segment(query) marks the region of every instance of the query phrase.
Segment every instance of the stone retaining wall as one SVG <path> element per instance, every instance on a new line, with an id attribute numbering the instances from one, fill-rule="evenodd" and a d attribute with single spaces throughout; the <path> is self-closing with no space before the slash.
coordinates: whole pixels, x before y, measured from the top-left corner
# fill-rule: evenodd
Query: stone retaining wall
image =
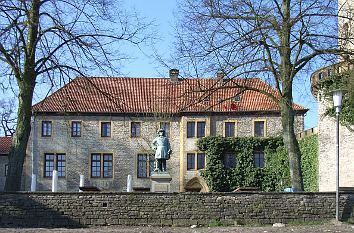
<path id="1" fill-rule="evenodd" d="M 335 193 L 329 193 L 205 193 L 103 193 L 44 193 L 0 193 L 0 227 L 77 227 L 111 225 L 168 225 L 172 226 L 207 225 L 212 222 L 218 222 L 224 224 L 258 223 L 267 224 L 278 222 L 287 223 L 293 221 L 317 221 L 335 218 Z M 342 193 L 340 200 L 340 212 L 343 219 L 351 218 L 354 204 L 354 193 Z"/>

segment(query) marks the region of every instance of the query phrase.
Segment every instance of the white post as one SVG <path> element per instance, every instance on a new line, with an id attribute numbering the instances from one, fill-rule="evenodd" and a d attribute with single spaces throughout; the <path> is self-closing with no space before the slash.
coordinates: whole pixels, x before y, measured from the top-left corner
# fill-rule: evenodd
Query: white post
<path id="1" fill-rule="evenodd" d="M 31 192 L 35 192 L 36 190 L 36 175 L 34 174 L 32 174 L 31 181 Z"/>
<path id="2" fill-rule="evenodd" d="M 80 175 L 80 182 L 79 187 L 84 187 L 84 175 Z M 83 191 L 79 189 L 79 192 L 83 192 Z"/>
<path id="3" fill-rule="evenodd" d="M 132 192 L 132 176 L 130 175 L 128 175 L 127 180 L 127 192 Z"/>
<path id="4" fill-rule="evenodd" d="M 57 170 L 53 170 L 52 179 L 52 192 L 57 192 L 58 175 Z"/>

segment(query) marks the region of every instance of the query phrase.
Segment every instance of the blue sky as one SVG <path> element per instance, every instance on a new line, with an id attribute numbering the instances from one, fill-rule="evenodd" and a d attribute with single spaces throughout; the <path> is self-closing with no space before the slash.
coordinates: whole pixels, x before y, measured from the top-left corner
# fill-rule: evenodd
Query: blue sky
<path id="1" fill-rule="evenodd" d="M 170 57 L 171 52 L 173 52 L 174 31 L 175 19 L 175 14 L 177 10 L 177 0 L 126 0 L 127 6 L 131 7 L 148 21 L 153 21 L 156 26 L 154 33 L 160 37 L 155 46 L 158 53 L 162 55 L 166 58 Z M 124 63 L 121 69 L 122 75 L 133 77 L 166 77 L 168 74 L 168 69 L 162 66 L 151 57 L 149 57 L 153 51 L 149 48 L 144 48 L 144 53 L 136 49 L 130 49 L 129 54 L 136 58 L 135 59 Z M 310 73 L 303 73 L 295 83 L 294 88 L 294 102 L 295 102 L 309 109 L 305 117 L 305 129 L 311 128 L 317 126 L 317 104 L 310 91 Z M 184 69 L 180 67 L 175 67 L 179 69 Z"/>
<path id="2" fill-rule="evenodd" d="M 175 17 L 178 9 L 177 6 L 177 0 L 125 0 L 123 6 L 129 10 L 127 11 L 134 10 L 135 11 L 148 22 L 153 21 L 155 27 L 153 27 L 153 33 L 158 39 L 156 40 L 155 47 L 156 52 L 162 56 L 166 60 L 170 58 L 171 54 L 174 50 L 173 46 L 174 38 L 174 27 L 176 23 Z M 133 59 L 121 62 L 123 63 L 119 70 L 122 76 L 133 77 L 168 77 L 168 69 L 162 65 L 153 58 L 154 49 L 150 46 L 144 46 L 139 49 L 128 46 L 121 52 L 128 54 Z M 294 89 L 294 102 L 299 104 L 309 109 L 305 118 L 305 129 L 317 126 L 317 104 L 310 91 L 310 73 L 304 73 L 295 84 Z M 47 93 L 47 89 L 39 87 L 34 96 L 34 103 L 35 103 L 43 99 Z M 183 67 L 172 67 L 178 69 L 183 70 Z"/>

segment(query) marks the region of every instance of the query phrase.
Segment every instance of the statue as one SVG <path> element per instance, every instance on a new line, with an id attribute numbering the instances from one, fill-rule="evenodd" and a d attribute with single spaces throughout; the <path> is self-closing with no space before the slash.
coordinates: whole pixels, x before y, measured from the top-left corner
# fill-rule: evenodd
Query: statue
<path id="1" fill-rule="evenodd" d="M 161 128 L 158 132 L 158 136 L 153 140 L 151 146 L 155 151 L 155 167 L 154 172 L 166 172 L 166 160 L 170 159 L 170 156 L 172 152 L 168 138 L 165 135 L 165 130 Z"/>

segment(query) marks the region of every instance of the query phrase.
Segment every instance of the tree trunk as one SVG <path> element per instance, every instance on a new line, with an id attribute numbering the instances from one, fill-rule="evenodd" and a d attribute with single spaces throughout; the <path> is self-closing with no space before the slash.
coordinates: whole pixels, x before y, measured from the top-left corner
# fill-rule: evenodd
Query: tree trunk
<path id="1" fill-rule="evenodd" d="M 35 62 L 39 23 L 39 11 L 41 3 L 40 0 L 32 0 L 29 5 L 31 6 L 28 17 L 28 27 L 26 48 L 24 52 L 24 71 L 22 75 L 18 67 L 13 67 L 19 89 L 18 104 L 18 112 L 17 125 L 14 137 L 12 141 L 12 147 L 9 156 L 9 169 L 5 184 L 5 191 L 19 191 L 21 187 L 21 180 L 27 145 L 31 130 L 31 113 L 33 93 L 34 91 L 37 74 L 35 70 L 36 68 Z"/>
<path id="2" fill-rule="evenodd" d="M 298 191 L 304 191 L 302 176 L 301 163 L 301 154 L 298 142 L 295 135 L 294 126 L 295 113 L 292 107 L 292 102 L 287 99 L 283 97 L 280 102 L 281 114 L 281 118 L 283 130 L 283 141 L 288 154 L 290 168 L 291 182 L 293 187 Z"/>
<path id="3" fill-rule="evenodd" d="M 16 131 L 12 141 L 12 148 L 9 155 L 9 168 L 5 184 L 5 191 L 19 191 L 21 187 L 21 180 L 23 168 L 24 160 L 25 160 L 27 144 L 29 139 L 31 128 L 31 111 L 33 92 L 34 88 L 32 84 L 24 82 L 20 87 L 18 101 L 19 99 L 18 111 L 18 115 Z"/>

